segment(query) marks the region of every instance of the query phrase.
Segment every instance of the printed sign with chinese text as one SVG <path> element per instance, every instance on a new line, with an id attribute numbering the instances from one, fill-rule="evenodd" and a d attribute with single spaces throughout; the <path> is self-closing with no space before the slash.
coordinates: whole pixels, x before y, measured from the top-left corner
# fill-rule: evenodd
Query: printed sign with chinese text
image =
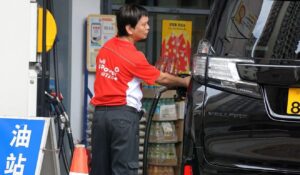
<path id="1" fill-rule="evenodd" d="M 39 174 L 41 166 L 43 155 L 41 148 L 45 147 L 46 138 L 49 126 L 49 120 L 45 118 L 37 117 L 24 117 L 16 118 L 0 117 L 0 132 L 2 136 L 0 140 L 0 175 L 29 175 Z"/>
<path id="2" fill-rule="evenodd" d="M 99 50 L 103 45 L 106 41 L 115 36 L 117 31 L 116 24 L 116 19 L 115 15 L 89 15 L 87 19 L 87 67 L 88 71 L 93 72 L 95 72 L 96 64 L 95 60 Z"/>

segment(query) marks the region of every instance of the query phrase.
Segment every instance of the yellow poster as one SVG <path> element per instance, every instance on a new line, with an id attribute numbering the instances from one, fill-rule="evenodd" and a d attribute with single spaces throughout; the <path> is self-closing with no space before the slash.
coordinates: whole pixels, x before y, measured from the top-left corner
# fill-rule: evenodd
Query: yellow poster
<path id="1" fill-rule="evenodd" d="M 165 72 L 168 72 L 172 74 L 184 73 L 188 73 L 190 69 L 189 67 L 191 52 L 191 45 L 192 25 L 192 21 L 169 20 L 163 20 L 162 31 L 162 39 L 161 54 L 159 59 L 156 64 L 159 69 Z"/>

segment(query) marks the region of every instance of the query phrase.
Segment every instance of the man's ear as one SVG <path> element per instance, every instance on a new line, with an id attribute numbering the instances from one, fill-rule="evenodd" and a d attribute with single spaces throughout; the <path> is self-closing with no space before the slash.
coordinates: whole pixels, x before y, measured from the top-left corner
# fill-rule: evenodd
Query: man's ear
<path id="1" fill-rule="evenodd" d="M 127 30 L 128 35 L 130 35 L 134 32 L 132 31 L 133 29 L 129 24 L 125 26 L 126 32 Z"/>

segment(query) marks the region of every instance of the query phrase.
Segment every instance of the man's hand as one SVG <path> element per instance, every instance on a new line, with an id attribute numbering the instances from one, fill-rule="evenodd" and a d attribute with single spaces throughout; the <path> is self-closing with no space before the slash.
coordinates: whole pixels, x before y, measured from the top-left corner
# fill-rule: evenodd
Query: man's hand
<path id="1" fill-rule="evenodd" d="M 190 83 L 191 79 L 191 78 L 190 74 L 189 76 L 183 78 L 185 82 L 186 86 L 184 87 L 188 87 Z"/>
<path id="2" fill-rule="evenodd" d="M 190 82 L 191 77 L 189 76 L 183 78 L 181 77 L 172 75 L 168 73 L 161 72 L 160 75 L 156 81 L 156 83 L 157 83 L 161 85 L 165 86 L 169 88 L 176 87 L 188 87 L 188 86 Z"/>

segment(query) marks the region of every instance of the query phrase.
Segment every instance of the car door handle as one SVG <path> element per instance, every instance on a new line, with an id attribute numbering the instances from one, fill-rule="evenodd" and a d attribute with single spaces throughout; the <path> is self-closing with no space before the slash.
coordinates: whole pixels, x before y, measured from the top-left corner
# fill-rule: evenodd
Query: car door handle
<path id="1" fill-rule="evenodd" d="M 290 86 L 300 86 L 300 66 L 290 65 L 272 65 L 256 64 L 242 63 L 238 63 L 237 66 L 238 71 L 241 79 L 245 80 L 246 81 L 255 82 L 262 85 L 271 85 Z"/>

